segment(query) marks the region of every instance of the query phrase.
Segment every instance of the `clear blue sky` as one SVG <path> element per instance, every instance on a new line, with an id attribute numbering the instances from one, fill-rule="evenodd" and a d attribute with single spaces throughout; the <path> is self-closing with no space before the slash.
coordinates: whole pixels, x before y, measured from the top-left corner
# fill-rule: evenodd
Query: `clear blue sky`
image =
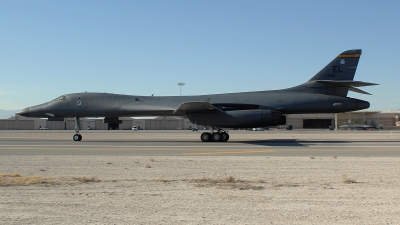
<path id="1" fill-rule="evenodd" d="M 177 1 L 171 0 L 163 1 L 84 1 L 0 0 L 0 109 L 9 110 L 19 109 L 49 101 L 63 94 L 88 91 L 141 95 L 179 95 L 178 81 L 187 83 L 182 89 L 183 95 L 191 95 L 279 89 L 298 85 L 308 80 L 341 52 L 350 49 L 361 48 L 363 52 L 357 71 L 355 80 L 377 83 L 381 85 L 362 88 L 373 96 L 352 93 L 348 96 L 371 101 L 371 110 L 400 110 L 400 72 L 400 1 L 244 1 L 225 0 Z"/>

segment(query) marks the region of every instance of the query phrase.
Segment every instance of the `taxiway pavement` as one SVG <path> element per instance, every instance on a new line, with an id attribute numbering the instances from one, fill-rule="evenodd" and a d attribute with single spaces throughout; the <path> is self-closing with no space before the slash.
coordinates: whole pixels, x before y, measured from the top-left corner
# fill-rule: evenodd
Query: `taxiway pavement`
<path id="1" fill-rule="evenodd" d="M 336 156 L 359 157 L 400 157 L 400 131 L 387 130 L 379 131 L 337 131 L 315 130 L 300 130 L 288 131 L 275 130 L 271 131 L 230 131 L 230 140 L 226 142 L 215 142 L 205 143 L 201 142 L 199 137 L 201 132 L 183 131 L 82 131 L 83 140 L 75 143 L 72 139 L 73 132 L 69 131 L 0 131 L 0 155 L 103 155 L 116 156 L 120 155 L 143 156 L 215 156 L 232 155 L 271 156 Z"/>

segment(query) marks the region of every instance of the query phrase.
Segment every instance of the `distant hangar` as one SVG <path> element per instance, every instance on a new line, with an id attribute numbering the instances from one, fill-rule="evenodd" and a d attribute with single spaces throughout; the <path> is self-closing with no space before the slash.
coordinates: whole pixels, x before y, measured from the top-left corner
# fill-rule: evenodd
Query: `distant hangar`
<path id="1" fill-rule="evenodd" d="M 334 114 L 292 114 L 287 116 L 287 125 L 276 127 L 283 129 L 290 125 L 295 129 L 327 129 L 330 127 L 334 128 L 346 123 L 362 124 L 366 124 L 387 129 L 391 129 L 400 128 L 399 115 L 400 117 L 400 111 L 359 111 Z M 141 130 L 167 130 L 188 129 L 197 128 L 201 130 L 205 128 L 192 123 L 187 119 L 183 119 L 178 117 L 136 118 L 124 117 L 116 121 L 108 121 L 103 118 L 81 118 L 81 124 L 83 125 L 82 130 L 90 129 L 101 130 L 130 130 L 134 125 Z M 47 128 L 50 130 L 74 130 L 74 125 L 72 120 L 66 119 L 63 121 L 50 121 L 46 119 L 39 119 L 23 117 L 19 115 L 7 119 L 0 120 L 0 130 L 36 130 L 40 128 Z"/>

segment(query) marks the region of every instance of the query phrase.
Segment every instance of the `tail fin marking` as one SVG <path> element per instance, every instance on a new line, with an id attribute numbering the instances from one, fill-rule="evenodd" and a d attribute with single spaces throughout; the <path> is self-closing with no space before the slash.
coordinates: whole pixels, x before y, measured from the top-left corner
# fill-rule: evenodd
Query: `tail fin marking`
<path id="1" fill-rule="evenodd" d="M 362 51 L 361 49 L 351 50 L 345 51 L 340 54 L 327 65 L 312 78 L 308 81 L 319 80 L 353 80 L 356 70 Z"/>
<path id="2" fill-rule="evenodd" d="M 378 84 L 357 81 L 353 81 L 358 64 L 362 51 L 361 49 L 355 49 L 342 52 L 307 82 L 301 85 L 289 89 L 291 90 L 321 94 L 340 96 L 346 97 L 349 91 L 353 91 L 359 93 L 366 94 L 370 94 L 355 87 L 369 86 Z"/>

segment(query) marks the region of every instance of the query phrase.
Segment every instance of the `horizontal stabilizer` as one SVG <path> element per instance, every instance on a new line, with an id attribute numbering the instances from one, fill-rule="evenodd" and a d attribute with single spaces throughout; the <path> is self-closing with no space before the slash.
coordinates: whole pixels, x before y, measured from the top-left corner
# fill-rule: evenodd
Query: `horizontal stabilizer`
<path id="1" fill-rule="evenodd" d="M 218 108 L 214 106 L 208 102 L 183 102 L 179 107 L 174 110 L 173 114 L 179 114 L 183 113 L 184 114 L 189 113 L 193 113 L 211 111 L 223 111 Z"/>
<path id="2" fill-rule="evenodd" d="M 325 84 L 331 86 L 339 88 L 344 88 L 349 90 L 350 91 L 351 91 L 363 94 L 372 95 L 369 93 L 364 91 L 357 88 L 355 87 L 370 86 L 377 85 L 379 84 L 364 82 L 360 81 L 342 80 L 316 80 L 317 83 Z"/>
<path id="3" fill-rule="evenodd" d="M 371 94 L 360 89 L 354 87 L 350 87 L 349 89 L 348 87 L 348 90 L 359 93 L 368 95 L 372 95 Z"/>
<path id="4" fill-rule="evenodd" d="M 316 82 L 326 84 L 333 86 L 342 87 L 355 87 L 370 86 L 377 85 L 379 84 L 364 82 L 360 81 L 344 80 L 316 80 Z"/>

